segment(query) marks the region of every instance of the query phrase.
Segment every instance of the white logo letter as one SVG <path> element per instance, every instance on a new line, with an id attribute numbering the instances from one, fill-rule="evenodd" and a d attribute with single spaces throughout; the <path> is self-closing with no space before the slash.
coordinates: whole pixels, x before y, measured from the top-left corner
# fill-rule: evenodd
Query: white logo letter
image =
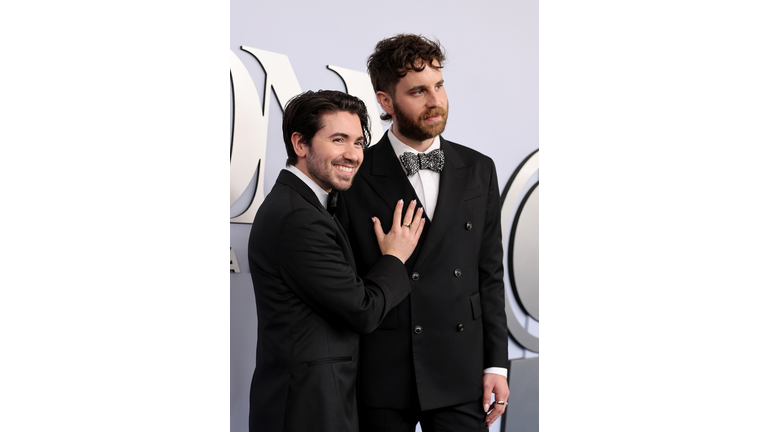
<path id="1" fill-rule="evenodd" d="M 229 220 L 233 223 L 252 223 L 254 216 L 264 197 L 264 173 L 266 160 L 267 132 L 271 91 L 273 89 L 282 110 L 289 99 L 301 93 L 300 86 L 287 56 L 244 46 L 240 47 L 254 56 L 260 63 L 266 74 L 266 81 L 263 107 L 259 107 L 259 98 L 254 84 L 246 68 L 237 56 L 231 51 L 231 74 L 234 103 L 234 117 L 230 169 L 230 205 L 234 204 L 244 192 L 254 175 L 258 175 L 255 192 L 247 209 L 241 214 Z"/>

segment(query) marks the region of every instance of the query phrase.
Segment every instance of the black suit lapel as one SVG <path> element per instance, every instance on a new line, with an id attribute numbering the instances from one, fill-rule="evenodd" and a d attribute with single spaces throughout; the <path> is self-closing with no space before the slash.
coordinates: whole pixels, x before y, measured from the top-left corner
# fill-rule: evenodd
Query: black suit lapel
<path id="1" fill-rule="evenodd" d="M 337 218 L 329 213 L 325 207 L 321 204 L 313 190 L 294 174 L 287 170 L 282 170 L 279 174 L 276 182 L 286 185 L 298 193 L 321 212 L 328 217 L 333 219 L 338 229 L 340 236 L 343 240 L 338 243 L 345 257 L 353 268 L 356 268 L 348 237 Z"/>
<path id="2" fill-rule="evenodd" d="M 417 266 L 427 258 L 447 232 L 457 212 L 461 206 L 471 177 L 472 167 L 466 165 L 449 142 L 443 139 L 440 146 L 445 155 L 445 165 L 440 177 L 440 190 L 432 223 L 416 262 Z"/>
<path id="3" fill-rule="evenodd" d="M 411 200 L 417 200 L 419 206 L 424 206 L 419 200 L 402 167 L 396 156 L 386 133 L 383 137 L 369 152 L 370 156 L 366 154 L 366 158 L 371 157 L 370 171 L 362 173 L 366 181 L 368 181 L 372 188 L 381 198 L 390 210 L 390 215 L 393 213 L 398 200 L 403 199 L 405 209 Z"/>
<path id="4" fill-rule="evenodd" d="M 416 266 L 423 261 L 439 243 L 448 230 L 462 203 L 471 177 L 472 166 L 467 166 L 449 141 L 442 139 L 441 146 L 445 154 L 446 163 L 440 177 L 440 190 L 434 216 L 434 222 L 427 220 L 419 245 L 409 261 L 416 257 Z M 386 133 L 382 139 L 368 151 L 365 157 L 370 159 L 370 170 L 360 173 L 384 202 L 387 206 L 390 212 L 394 211 L 397 200 L 403 199 L 406 204 L 415 198 L 418 202 L 419 206 L 423 206 L 403 170 L 396 156 Z"/>
<path id="5" fill-rule="evenodd" d="M 313 190 L 294 174 L 285 169 L 280 172 L 276 181 L 289 187 L 298 193 L 310 203 L 323 213 L 330 217 L 332 216 L 319 201 Z"/>

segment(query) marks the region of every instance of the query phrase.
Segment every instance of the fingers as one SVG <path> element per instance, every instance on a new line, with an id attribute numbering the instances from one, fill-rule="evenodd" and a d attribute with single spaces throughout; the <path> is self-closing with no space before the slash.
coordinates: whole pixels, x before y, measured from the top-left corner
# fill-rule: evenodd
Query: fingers
<path id="1" fill-rule="evenodd" d="M 505 411 L 506 407 L 506 403 L 502 405 L 494 401 L 490 406 L 492 411 L 487 415 L 485 420 L 488 427 L 490 427 Z"/>
<path id="2" fill-rule="evenodd" d="M 372 220 L 374 224 L 374 229 L 376 237 L 379 243 L 380 244 L 383 240 L 385 236 L 385 235 L 381 226 L 381 224 L 378 218 L 372 216 Z"/>
<path id="3" fill-rule="evenodd" d="M 484 390 L 483 399 L 483 406 L 487 414 L 486 419 L 486 423 L 489 427 L 506 411 L 506 403 L 509 397 L 509 391 L 506 378 L 501 375 L 497 375 L 492 373 L 486 373 L 483 378 L 483 386 Z M 491 404 L 491 393 L 495 394 L 495 401 Z M 503 404 L 498 404 L 499 401 L 504 402 Z M 489 409 L 492 412 L 488 413 Z"/>
<path id="4" fill-rule="evenodd" d="M 425 225 L 425 218 L 422 217 L 423 212 L 423 208 L 419 208 L 414 217 L 414 221 L 411 227 L 411 231 L 414 238 L 417 239 L 419 238 Z"/>
<path id="5" fill-rule="evenodd" d="M 496 395 L 497 401 L 505 401 L 504 405 L 497 405 L 497 407 L 502 407 L 501 411 L 502 415 L 505 412 L 509 398 L 509 392 L 508 387 L 505 386 L 505 387 L 500 390 Z"/>
<path id="6" fill-rule="evenodd" d="M 392 229 L 393 229 L 400 226 L 401 224 L 401 216 L 402 214 L 403 200 L 401 199 L 397 202 L 393 217 L 393 222 Z"/>
<path id="7" fill-rule="evenodd" d="M 397 202 L 394 212 L 392 225 L 389 233 L 384 233 L 379 219 L 374 216 L 372 219 L 377 238 L 380 242 L 387 234 L 401 232 L 401 229 L 409 229 L 409 231 L 402 231 L 401 235 L 419 237 L 423 228 L 425 221 L 423 217 L 423 208 L 420 208 L 414 212 L 417 202 L 415 199 L 410 202 L 405 214 L 404 219 L 401 216 L 404 203 L 402 199 Z M 408 228 L 414 228 L 412 231 Z"/>
<path id="8" fill-rule="evenodd" d="M 489 414 L 487 415 L 485 420 L 487 427 L 491 428 L 490 427 L 501 415 L 501 413 L 497 407 L 500 405 L 493 404 L 493 411 Z"/>
<path id="9" fill-rule="evenodd" d="M 488 385 L 484 385 L 483 402 L 483 406 L 484 410 L 486 413 L 490 410 L 491 396 L 491 389 Z"/>
<path id="10" fill-rule="evenodd" d="M 411 226 L 413 222 L 414 212 L 416 205 L 416 200 L 412 200 L 409 205 L 406 211 L 403 222 L 403 226 L 407 227 L 407 228 Z"/>

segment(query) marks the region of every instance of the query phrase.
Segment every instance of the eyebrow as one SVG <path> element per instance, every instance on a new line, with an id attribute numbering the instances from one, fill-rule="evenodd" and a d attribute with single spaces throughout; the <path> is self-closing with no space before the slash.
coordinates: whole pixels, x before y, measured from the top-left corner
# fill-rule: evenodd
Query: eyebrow
<path id="1" fill-rule="evenodd" d="M 329 138 L 340 137 L 347 139 L 350 137 L 348 134 L 341 132 L 336 132 L 329 136 Z M 357 138 L 357 140 L 361 140 L 365 138 L 362 136 L 361 136 Z"/>
<path id="2" fill-rule="evenodd" d="M 419 86 L 415 86 L 409 89 L 408 92 L 411 92 L 419 90 L 423 90 L 427 88 L 427 85 L 417 85 Z M 444 83 L 444 79 L 442 79 L 435 84 L 436 85 L 443 85 Z"/>

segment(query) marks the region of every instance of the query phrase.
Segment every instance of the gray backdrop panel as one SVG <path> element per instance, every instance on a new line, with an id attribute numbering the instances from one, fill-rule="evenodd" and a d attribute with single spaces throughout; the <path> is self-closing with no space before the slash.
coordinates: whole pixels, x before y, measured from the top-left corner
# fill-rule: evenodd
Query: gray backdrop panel
<path id="1" fill-rule="evenodd" d="M 538 432 L 539 425 L 539 357 L 524 359 L 517 359 L 510 361 L 508 379 L 510 391 L 510 396 L 507 409 L 502 419 L 501 429 L 505 432 Z"/>

